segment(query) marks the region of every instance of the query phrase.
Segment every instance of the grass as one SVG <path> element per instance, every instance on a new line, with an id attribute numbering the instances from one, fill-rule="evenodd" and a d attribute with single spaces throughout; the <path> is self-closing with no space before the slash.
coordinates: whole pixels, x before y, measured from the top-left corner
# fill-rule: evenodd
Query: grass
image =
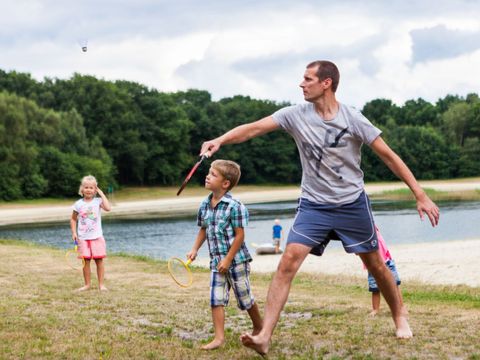
<path id="1" fill-rule="evenodd" d="M 260 358 L 240 344 L 238 339 L 241 333 L 251 328 L 248 316 L 235 307 L 235 300 L 226 310 L 226 344 L 222 349 L 210 352 L 200 351 L 199 347 L 213 337 L 208 297 L 208 270 L 194 267 L 194 284 L 188 289 L 177 288 L 167 274 L 166 263 L 135 256 L 110 256 L 106 261 L 106 285 L 111 289 L 103 294 L 95 290 L 79 293 L 72 291 L 82 285 L 81 273 L 66 268 L 62 251 L 17 241 L 2 240 L 0 244 L 0 314 L 0 358 L 5 359 L 253 359 Z M 370 296 L 366 288 L 366 279 L 315 274 L 299 274 L 294 281 L 289 299 L 275 331 L 269 358 L 274 359 L 480 359 L 480 345 L 478 341 L 480 330 L 480 289 L 463 286 L 434 286 L 417 283 L 402 284 L 404 298 L 410 313 L 410 321 L 415 334 L 413 339 L 400 341 L 395 338 L 393 325 L 384 301 L 378 318 L 369 318 Z M 261 309 L 263 309 L 271 274 L 252 274 L 253 289 Z"/>

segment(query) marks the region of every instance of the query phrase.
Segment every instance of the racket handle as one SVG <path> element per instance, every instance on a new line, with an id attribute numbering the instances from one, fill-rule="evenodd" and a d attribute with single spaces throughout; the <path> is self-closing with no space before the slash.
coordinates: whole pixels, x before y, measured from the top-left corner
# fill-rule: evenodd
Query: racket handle
<path id="1" fill-rule="evenodd" d="M 185 264 L 187 265 L 187 266 L 191 264 L 192 260 L 190 259 L 188 259 Z"/>

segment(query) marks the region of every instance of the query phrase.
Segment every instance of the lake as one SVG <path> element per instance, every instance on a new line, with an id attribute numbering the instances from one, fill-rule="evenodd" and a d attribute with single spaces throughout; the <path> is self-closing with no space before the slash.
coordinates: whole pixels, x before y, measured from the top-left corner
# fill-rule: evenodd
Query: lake
<path id="1" fill-rule="evenodd" d="M 376 223 L 388 244 L 407 244 L 424 242 L 475 239 L 480 239 L 480 202 L 461 202 L 439 203 L 441 211 L 439 226 L 432 228 L 428 219 L 421 221 L 413 203 L 373 201 L 372 205 Z M 198 230 L 195 216 L 186 218 L 170 219 L 126 220 L 103 220 L 104 235 L 107 242 L 108 253 L 124 253 L 147 256 L 158 259 L 167 259 L 172 256 L 184 257 L 191 248 Z M 246 230 L 246 241 L 253 254 L 252 242 L 259 243 L 270 242 L 274 218 L 279 218 L 286 237 L 293 222 L 296 202 L 281 202 L 249 205 L 250 223 Z M 0 238 L 21 239 L 64 249 L 72 247 L 69 223 L 49 224 L 0 227 Z M 205 243 L 198 256 L 205 257 L 209 256 L 207 246 Z M 338 242 L 332 242 L 329 247 L 342 247 Z"/>

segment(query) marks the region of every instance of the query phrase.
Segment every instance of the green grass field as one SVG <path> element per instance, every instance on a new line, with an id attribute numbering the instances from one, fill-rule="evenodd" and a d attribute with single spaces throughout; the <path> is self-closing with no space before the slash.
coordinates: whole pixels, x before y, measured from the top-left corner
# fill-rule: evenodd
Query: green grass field
<path id="1" fill-rule="evenodd" d="M 208 353 L 198 348 L 212 337 L 212 326 L 208 298 L 208 270 L 195 268 L 193 286 L 187 289 L 178 288 L 167 274 L 166 263 L 154 261 L 143 257 L 111 256 L 106 260 L 106 284 L 110 291 L 101 293 L 96 290 L 79 293 L 73 291 L 82 285 L 82 275 L 66 266 L 63 251 L 16 241 L 1 240 L 0 245 L 0 359 L 251 359 L 260 358 L 252 351 L 243 347 L 239 340 L 240 333 L 250 330 L 248 315 L 236 309 L 234 299 L 226 310 L 226 330 L 227 342 L 223 348 Z M 394 335 L 394 326 L 384 301 L 379 317 L 369 318 L 370 295 L 366 289 L 366 278 L 304 274 L 299 274 L 293 284 L 289 299 L 274 335 L 269 358 L 276 359 L 480 359 L 480 289 L 463 286 L 433 286 L 409 282 L 402 285 L 404 299 L 409 311 L 414 337 L 409 340 L 397 340 Z M 253 289 L 262 310 L 271 275 L 253 274 L 252 279 Z"/>

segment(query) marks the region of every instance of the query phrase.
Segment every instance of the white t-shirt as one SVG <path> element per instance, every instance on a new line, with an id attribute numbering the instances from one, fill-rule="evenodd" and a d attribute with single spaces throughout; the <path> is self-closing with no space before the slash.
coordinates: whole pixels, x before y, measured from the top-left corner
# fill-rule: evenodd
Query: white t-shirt
<path id="1" fill-rule="evenodd" d="M 83 198 L 75 202 L 73 206 L 73 210 L 78 213 L 77 221 L 78 225 L 77 228 L 77 232 L 79 239 L 84 240 L 91 240 L 96 239 L 103 236 L 101 221 L 101 210 L 100 206 L 102 203 L 102 199 L 98 197 L 94 197 L 91 201 L 87 202 Z"/>
<path id="2" fill-rule="evenodd" d="M 317 112 L 312 102 L 286 107 L 279 110 L 272 115 L 275 122 L 289 133 L 295 139 L 300 155 L 302 167 L 302 197 L 316 203 L 345 204 L 355 201 L 364 189 L 363 172 L 360 167 L 361 157 L 361 147 L 363 143 L 370 144 L 381 134 L 381 130 L 377 128 L 355 108 L 340 104 L 338 113 L 334 119 L 325 121 Z"/>

